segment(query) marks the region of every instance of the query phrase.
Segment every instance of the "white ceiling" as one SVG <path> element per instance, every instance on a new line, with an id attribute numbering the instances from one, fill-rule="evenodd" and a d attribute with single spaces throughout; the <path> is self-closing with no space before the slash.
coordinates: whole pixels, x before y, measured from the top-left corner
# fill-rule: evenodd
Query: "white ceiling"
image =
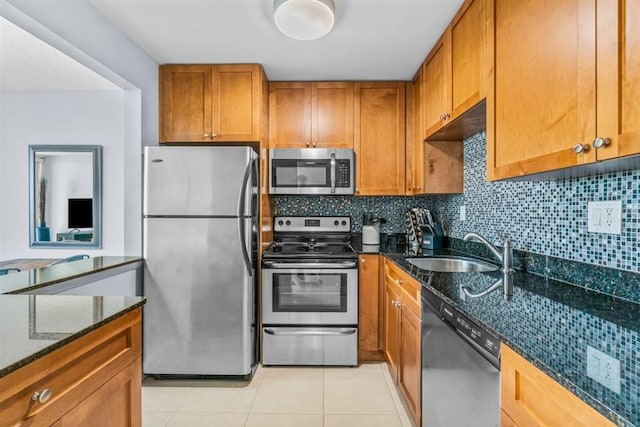
<path id="1" fill-rule="evenodd" d="M 2 17 L 0 18 L 0 91 L 42 91 L 59 90 L 63 91 L 72 90 L 122 90 L 120 88 L 61 52 Z"/>
<path id="2" fill-rule="evenodd" d="M 161 64 L 170 63 L 259 63 L 263 65 L 270 80 L 409 80 L 461 5 L 464 0 L 335 0 L 336 19 L 334 27 L 328 35 L 315 41 L 298 41 L 287 37 L 278 31 L 273 22 L 273 0 L 88 0 L 118 28 Z"/>

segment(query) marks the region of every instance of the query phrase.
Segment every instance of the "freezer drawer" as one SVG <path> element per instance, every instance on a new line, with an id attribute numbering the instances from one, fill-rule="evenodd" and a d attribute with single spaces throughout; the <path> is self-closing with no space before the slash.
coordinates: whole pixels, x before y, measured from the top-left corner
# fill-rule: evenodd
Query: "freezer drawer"
<path id="1" fill-rule="evenodd" d="M 357 327 L 263 327 L 263 365 L 348 365 L 353 366 L 357 365 L 357 348 L 358 338 Z"/>

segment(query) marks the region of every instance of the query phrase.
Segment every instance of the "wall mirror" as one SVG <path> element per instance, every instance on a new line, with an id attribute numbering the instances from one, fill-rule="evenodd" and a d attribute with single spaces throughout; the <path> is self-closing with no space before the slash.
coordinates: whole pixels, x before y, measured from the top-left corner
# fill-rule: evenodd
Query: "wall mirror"
<path id="1" fill-rule="evenodd" d="M 98 145 L 29 145 L 29 188 L 30 194 L 29 225 L 30 247 L 50 247 L 63 248 L 90 247 L 101 248 L 102 190 L 102 147 Z"/>

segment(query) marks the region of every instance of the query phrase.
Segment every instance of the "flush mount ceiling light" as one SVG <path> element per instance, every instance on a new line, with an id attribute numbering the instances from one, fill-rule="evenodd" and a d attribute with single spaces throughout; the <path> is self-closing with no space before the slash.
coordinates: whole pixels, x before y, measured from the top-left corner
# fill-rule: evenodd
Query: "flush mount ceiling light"
<path id="1" fill-rule="evenodd" d="M 274 0 L 274 17 L 275 23 L 279 30 L 286 35 L 292 38 L 300 40 L 313 40 L 324 36 L 332 29 L 334 22 L 334 0 Z"/>

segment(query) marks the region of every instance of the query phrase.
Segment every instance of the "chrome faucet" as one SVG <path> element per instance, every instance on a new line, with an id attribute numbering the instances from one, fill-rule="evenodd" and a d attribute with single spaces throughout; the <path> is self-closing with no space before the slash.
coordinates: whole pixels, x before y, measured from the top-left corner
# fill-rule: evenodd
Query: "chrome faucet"
<path id="1" fill-rule="evenodd" d="M 474 232 L 470 232 L 463 235 L 463 240 L 468 241 L 474 239 L 484 244 L 494 256 L 500 260 L 502 264 L 501 271 L 503 274 L 502 279 L 498 280 L 496 283 L 486 290 L 477 294 L 470 293 L 467 288 L 463 288 L 465 295 L 471 298 L 475 298 L 483 296 L 501 287 L 503 288 L 504 299 L 508 299 L 512 296 L 513 290 L 512 276 L 513 268 L 513 250 L 509 237 L 505 238 L 502 245 L 502 251 L 492 244 L 484 237 Z"/>

